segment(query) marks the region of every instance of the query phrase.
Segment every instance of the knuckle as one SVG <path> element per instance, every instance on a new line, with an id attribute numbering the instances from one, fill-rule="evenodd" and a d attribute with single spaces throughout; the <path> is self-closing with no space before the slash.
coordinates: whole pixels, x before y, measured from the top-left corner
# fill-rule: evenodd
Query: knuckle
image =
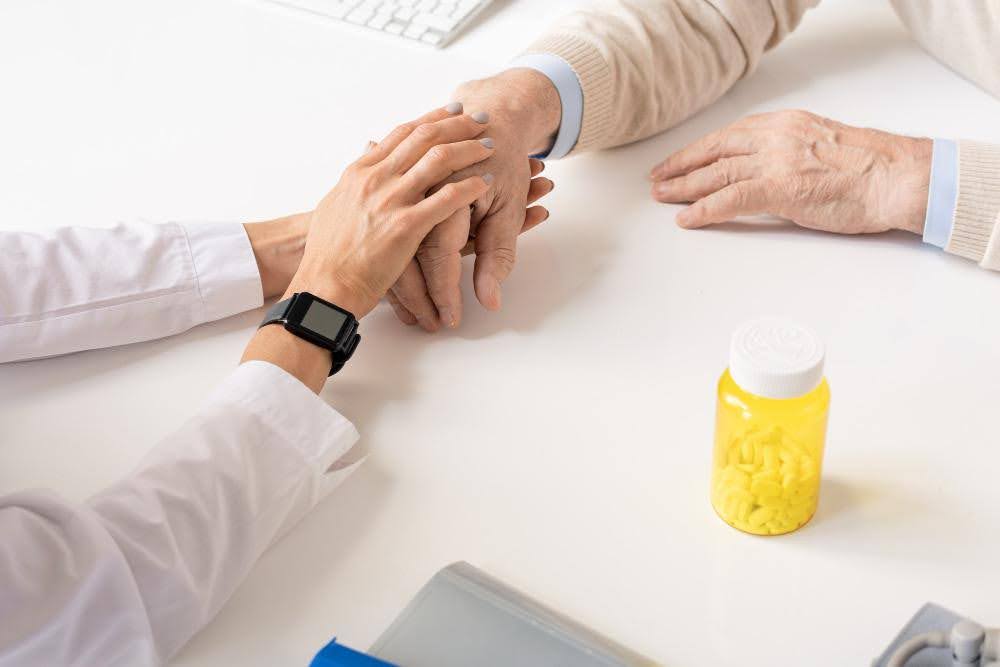
<path id="1" fill-rule="evenodd" d="M 392 223 L 390 226 L 390 233 L 397 234 L 401 233 L 413 225 L 415 221 L 415 217 L 411 210 L 403 210 L 395 213 L 392 217 Z"/>
<path id="2" fill-rule="evenodd" d="M 732 158 L 720 158 L 714 165 L 715 177 L 718 182 L 724 185 L 731 183 L 733 179 L 733 162 Z"/>
<path id="3" fill-rule="evenodd" d="M 361 195 L 367 198 L 375 194 L 379 188 L 380 183 L 373 175 L 368 175 L 361 178 L 360 185 Z"/>
<path id="4" fill-rule="evenodd" d="M 393 134 L 398 135 L 408 135 L 414 131 L 416 127 L 416 123 L 412 121 L 401 124 L 393 131 Z"/>
<path id="5" fill-rule="evenodd" d="M 439 249 L 433 249 L 425 247 L 421 247 L 417 253 L 417 258 L 422 268 L 429 272 L 436 272 L 442 269 L 447 263 L 453 254 L 448 252 L 443 252 Z"/>
<path id="6" fill-rule="evenodd" d="M 513 268 L 516 260 L 516 250 L 511 246 L 499 246 L 490 250 L 495 262 L 503 271 L 509 271 Z"/>
<path id="7" fill-rule="evenodd" d="M 448 183 L 439 191 L 442 198 L 449 202 L 454 202 L 461 198 L 462 191 L 458 184 L 454 183 Z"/>
<path id="8" fill-rule="evenodd" d="M 740 206 L 746 205 L 750 199 L 751 192 L 749 186 L 743 182 L 733 184 L 731 191 L 731 200 L 735 205 Z"/>
<path id="9" fill-rule="evenodd" d="M 413 133 L 419 139 L 425 141 L 430 141 L 436 139 L 439 133 L 439 131 L 436 125 L 432 123 L 425 123 L 417 126 Z"/>
<path id="10" fill-rule="evenodd" d="M 427 154 L 430 160 L 437 163 L 445 163 L 449 161 L 452 155 L 452 149 L 444 145 L 439 144 L 432 147 Z"/>

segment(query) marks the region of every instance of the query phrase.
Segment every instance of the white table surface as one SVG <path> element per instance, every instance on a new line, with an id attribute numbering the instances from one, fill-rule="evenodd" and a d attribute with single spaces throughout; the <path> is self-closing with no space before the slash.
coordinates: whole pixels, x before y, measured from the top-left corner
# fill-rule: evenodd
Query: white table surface
<path id="1" fill-rule="evenodd" d="M 679 208 L 652 203 L 644 175 L 653 162 L 697 136 L 750 112 L 798 106 L 848 122 L 910 133 L 1000 140 L 1000 104 L 923 53 L 882 2 L 840 0 L 809 14 L 800 30 L 719 103 L 672 131 L 629 147 L 550 165 L 552 219 L 525 239 L 499 315 L 469 305 L 461 330 L 431 336 L 399 325 L 384 305 L 363 323 L 365 342 L 348 368 L 323 395 L 356 423 L 372 453 L 369 462 L 263 559 L 220 615 L 179 655 L 176 665 L 303 665 L 333 635 L 358 648 L 368 647 L 429 577 L 453 560 L 466 560 L 664 665 L 867 665 L 920 604 L 931 599 L 986 622 L 998 623 L 1000 463 L 996 368 L 1000 367 L 1000 277 L 899 234 L 862 238 L 837 237 L 787 228 L 681 231 L 671 221 Z M 261 219 L 312 206 L 371 137 L 447 98 L 455 82 L 497 69 L 570 1 L 506 0 L 446 52 L 415 48 L 252 0 L 22 2 L 0 4 L 0 225 L 106 224 L 121 220 Z M 159 438 L 181 423 L 234 364 L 260 315 L 256 311 L 161 341 L 0 368 L 0 492 L 45 486 L 80 500 L 127 473 Z M 736 532 L 716 519 L 707 500 L 715 382 L 726 364 L 728 336 L 743 319 L 766 313 L 788 314 L 816 327 L 827 341 L 834 402 L 820 511 L 805 530 L 782 538 L 758 539 Z"/>

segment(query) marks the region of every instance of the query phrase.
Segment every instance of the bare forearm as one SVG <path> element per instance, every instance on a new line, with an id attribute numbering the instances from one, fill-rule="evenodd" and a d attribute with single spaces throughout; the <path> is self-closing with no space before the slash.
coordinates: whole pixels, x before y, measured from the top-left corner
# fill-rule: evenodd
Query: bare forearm
<path id="1" fill-rule="evenodd" d="M 253 360 L 265 361 L 280 367 L 318 394 L 323 387 L 333 360 L 330 351 L 312 344 L 287 331 L 281 325 L 269 325 L 258 330 L 247 346 L 241 362 Z M 300 267 L 299 271 L 288 284 L 281 298 L 286 299 L 298 292 L 309 292 L 347 310 L 360 319 L 370 311 L 377 302 L 358 295 L 357 291 L 332 278 L 329 271 L 319 270 L 315 271 L 308 267 Z"/>
<path id="2" fill-rule="evenodd" d="M 311 212 L 296 214 L 264 222 L 246 223 L 244 226 L 253 250 L 260 274 L 264 299 L 280 295 L 286 290 L 302 259 Z"/>

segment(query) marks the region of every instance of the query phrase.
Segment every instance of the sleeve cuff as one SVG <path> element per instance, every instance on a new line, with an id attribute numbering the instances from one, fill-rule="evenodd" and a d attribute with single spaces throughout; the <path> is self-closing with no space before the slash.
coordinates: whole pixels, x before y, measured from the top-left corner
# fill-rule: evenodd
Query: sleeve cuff
<path id="1" fill-rule="evenodd" d="M 952 224 L 952 230 L 946 250 L 951 253 L 979 262 L 983 261 L 1000 213 L 1000 145 L 969 141 L 958 141 L 958 191 Z"/>
<path id="2" fill-rule="evenodd" d="M 580 135 L 583 116 L 583 94 L 580 81 L 571 66 L 562 58 L 549 54 L 527 54 L 518 58 L 510 64 L 509 68 L 526 68 L 533 69 L 545 75 L 555 86 L 560 97 L 562 113 L 560 127 L 553 145 L 546 154 L 534 156 L 543 159 L 558 159 L 564 157 L 572 151 Z"/>
<path id="3" fill-rule="evenodd" d="M 286 444 L 299 452 L 317 475 L 323 475 L 336 468 L 335 464 L 350 450 L 360 437 L 353 424 L 294 377 L 275 365 L 261 361 L 250 361 L 242 364 L 221 383 L 209 397 L 208 404 L 219 403 L 238 404 L 253 412 L 276 433 L 282 434 Z"/>
<path id="4" fill-rule="evenodd" d="M 935 139 L 933 143 L 932 161 L 926 214 L 924 228 L 923 241 L 943 249 L 947 246 L 951 234 L 958 193 L 958 154 L 956 141 L 942 139 Z"/>
<path id="5" fill-rule="evenodd" d="M 206 224 L 186 224 L 180 225 L 187 238 L 204 311 L 202 320 L 207 322 L 216 320 L 259 307 L 263 304 L 263 295 L 259 272 L 252 248 L 243 225 L 238 223 L 210 223 Z"/>

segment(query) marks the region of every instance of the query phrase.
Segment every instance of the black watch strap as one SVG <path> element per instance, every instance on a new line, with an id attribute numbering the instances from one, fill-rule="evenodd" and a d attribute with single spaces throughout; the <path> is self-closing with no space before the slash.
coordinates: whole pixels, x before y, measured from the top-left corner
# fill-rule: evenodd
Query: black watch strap
<path id="1" fill-rule="evenodd" d="M 330 351 L 332 356 L 331 376 L 341 370 L 354 353 L 360 341 L 361 336 L 357 333 L 359 323 L 355 316 L 348 311 L 307 292 L 301 292 L 274 304 L 268 311 L 260 327 L 275 324 L 280 324 L 291 333 L 313 344 Z"/>

